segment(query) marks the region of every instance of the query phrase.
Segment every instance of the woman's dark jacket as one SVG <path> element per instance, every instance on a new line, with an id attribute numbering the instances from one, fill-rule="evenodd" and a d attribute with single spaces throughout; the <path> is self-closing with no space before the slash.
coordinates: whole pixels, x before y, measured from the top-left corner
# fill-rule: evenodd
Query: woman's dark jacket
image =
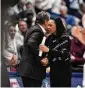
<path id="1" fill-rule="evenodd" d="M 59 38 L 58 39 L 56 35 L 53 35 L 49 36 L 46 42 L 46 44 L 49 48 L 50 49 L 48 55 L 50 68 L 51 70 L 50 69 L 50 74 L 51 86 L 54 87 L 69 87 L 71 84 L 71 73 L 70 58 L 70 41 L 69 36 L 65 33 Z"/>

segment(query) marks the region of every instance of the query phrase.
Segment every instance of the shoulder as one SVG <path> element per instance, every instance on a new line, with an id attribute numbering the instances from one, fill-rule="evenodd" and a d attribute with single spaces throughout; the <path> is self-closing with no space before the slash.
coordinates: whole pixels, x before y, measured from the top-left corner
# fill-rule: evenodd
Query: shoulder
<path id="1" fill-rule="evenodd" d="M 20 42 L 18 41 L 22 42 L 21 41 L 23 42 L 24 40 L 24 36 L 19 33 L 16 33 L 15 38 L 16 42 Z"/>
<path id="2" fill-rule="evenodd" d="M 21 37 L 22 35 L 18 32 L 17 31 L 15 37 Z"/>
<path id="3" fill-rule="evenodd" d="M 35 25 L 30 28 L 28 30 L 26 34 L 25 40 L 26 38 L 27 40 L 29 36 L 34 35 L 42 35 L 40 36 L 45 35 L 43 33 L 37 25 Z"/>
<path id="4" fill-rule="evenodd" d="M 39 25 L 35 25 L 33 26 L 28 30 L 31 30 L 31 32 L 38 32 L 43 33 Z"/>
<path id="5" fill-rule="evenodd" d="M 64 33 L 61 37 L 61 41 L 65 41 L 70 43 L 70 38 L 68 34 L 66 33 Z"/>
<path id="6" fill-rule="evenodd" d="M 65 33 L 60 37 L 63 38 L 69 38 L 69 35 L 66 33 Z"/>
<path id="7" fill-rule="evenodd" d="M 41 29 L 39 25 L 37 24 L 36 24 L 30 28 L 37 29 Z"/>

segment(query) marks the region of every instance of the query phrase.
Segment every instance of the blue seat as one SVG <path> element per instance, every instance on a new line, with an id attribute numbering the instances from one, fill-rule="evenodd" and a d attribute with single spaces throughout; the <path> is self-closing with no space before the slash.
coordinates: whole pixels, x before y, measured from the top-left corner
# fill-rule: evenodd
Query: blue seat
<path id="1" fill-rule="evenodd" d="M 83 73 L 79 72 L 75 72 L 77 73 L 73 72 L 72 74 L 71 85 L 73 87 L 77 87 L 78 85 L 82 87 L 83 77 Z"/>

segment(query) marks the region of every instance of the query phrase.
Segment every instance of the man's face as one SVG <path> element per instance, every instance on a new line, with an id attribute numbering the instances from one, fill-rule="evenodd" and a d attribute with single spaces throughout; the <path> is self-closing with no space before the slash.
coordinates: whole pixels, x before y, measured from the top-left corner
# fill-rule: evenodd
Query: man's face
<path id="1" fill-rule="evenodd" d="M 48 33 L 49 30 L 48 29 L 48 22 L 50 21 L 45 21 L 45 29 Z"/>
<path id="2" fill-rule="evenodd" d="M 19 30 L 22 32 L 26 32 L 27 30 L 27 23 L 23 21 L 19 22 Z"/>
<path id="3" fill-rule="evenodd" d="M 66 16 L 67 14 L 67 10 L 65 9 L 61 9 L 63 10 L 60 10 L 61 15 Z"/>
<path id="4" fill-rule="evenodd" d="M 12 38 L 14 38 L 16 33 L 15 27 L 11 26 L 10 26 L 8 30 L 9 36 Z"/>

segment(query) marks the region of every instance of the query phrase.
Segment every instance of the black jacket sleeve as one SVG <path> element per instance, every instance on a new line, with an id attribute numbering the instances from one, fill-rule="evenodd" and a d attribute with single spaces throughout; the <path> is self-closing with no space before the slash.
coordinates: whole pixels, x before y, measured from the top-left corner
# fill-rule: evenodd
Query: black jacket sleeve
<path id="1" fill-rule="evenodd" d="M 30 49 L 29 48 L 30 52 L 31 52 L 36 55 L 38 54 L 39 43 L 40 45 L 41 41 L 41 38 L 44 36 L 42 36 L 40 31 L 34 31 L 29 37 L 27 41 L 27 44 Z"/>
<path id="2" fill-rule="evenodd" d="M 60 46 L 57 48 L 56 49 L 56 45 L 54 49 L 50 49 L 48 55 L 48 56 L 52 56 L 50 57 L 59 59 L 63 60 L 66 60 L 70 53 L 69 54 L 70 50 L 70 41 L 69 37 L 63 37 L 61 41 L 61 43 L 60 41 L 58 45 Z"/>

